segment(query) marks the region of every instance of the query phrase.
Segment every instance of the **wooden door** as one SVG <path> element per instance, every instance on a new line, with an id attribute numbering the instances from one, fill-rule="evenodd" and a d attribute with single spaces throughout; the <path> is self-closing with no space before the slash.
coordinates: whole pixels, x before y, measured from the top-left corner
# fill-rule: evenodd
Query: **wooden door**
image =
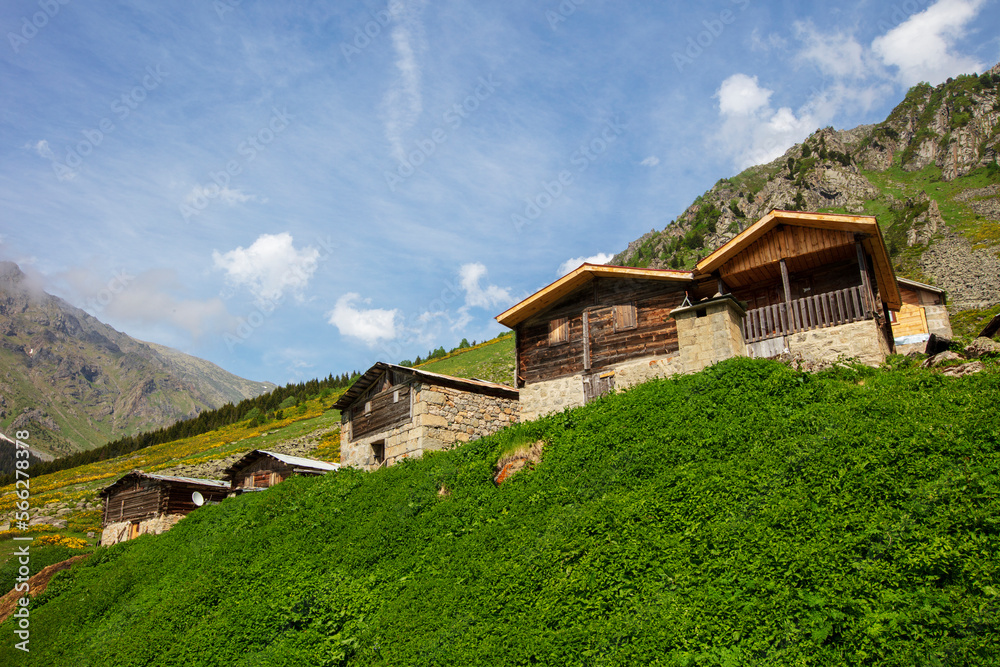
<path id="1" fill-rule="evenodd" d="M 609 372 L 605 373 L 597 373 L 583 377 L 583 386 L 585 398 L 585 403 L 589 403 L 594 400 L 614 390 L 614 372 Z"/>
<path id="2" fill-rule="evenodd" d="M 132 522 L 130 525 L 128 538 L 129 540 L 133 539 L 139 535 L 140 523 L 138 522 Z"/>

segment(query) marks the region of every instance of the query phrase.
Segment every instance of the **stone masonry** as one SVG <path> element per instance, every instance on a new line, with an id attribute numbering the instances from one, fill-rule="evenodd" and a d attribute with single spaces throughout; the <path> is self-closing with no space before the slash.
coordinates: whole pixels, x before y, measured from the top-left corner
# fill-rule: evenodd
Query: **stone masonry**
<path id="1" fill-rule="evenodd" d="M 146 534 L 159 535 L 168 530 L 184 518 L 185 514 L 169 514 L 167 515 L 159 515 L 139 522 L 139 535 Z M 109 546 L 128 539 L 133 521 L 129 520 L 109 524 L 104 527 L 100 541 L 101 546 Z"/>

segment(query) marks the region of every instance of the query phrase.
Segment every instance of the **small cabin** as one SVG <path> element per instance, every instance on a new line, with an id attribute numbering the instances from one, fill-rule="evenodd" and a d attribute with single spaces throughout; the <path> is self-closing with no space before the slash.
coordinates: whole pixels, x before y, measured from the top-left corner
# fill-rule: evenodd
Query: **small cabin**
<path id="1" fill-rule="evenodd" d="M 934 334 L 942 338 L 951 339 L 953 335 L 945 300 L 945 293 L 942 289 L 916 281 L 899 278 L 898 282 L 902 300 L 902 305 L 899 311 L 890 313 L 893 333 L 898 354 L 914 351 L 923 352 L 930 334 Z"/>
<path id="2" fill-rule="evenodd" d="M 223 477 L 230 485 L 231 490 L 239 492 L 265 489 L 275 485 L 294 475 L 320 475 L 339 469 L 339 464 L 293 456 L 259 449 L 249 452 L 225 470 Z"/>
<path id="3" fill-rule="evenodd" d="M 221 501 L 229 495 L 229 484 L 225 481 L 160 475 L 133 470 L 102 490 L 100 494 L 103 500 L 103 528 L 100 544 L 106 546 L 134 538 L 141 534 L 159 534 L 166 531 L 198 506 L 193 499 L 194 492 L 200 493 L 204 501 L 212 502 Z"/>
<path id="4" fill-rule="evenodd" d="M 341 462 L 345 465 L 370 470 L 389 465 L 406 458 L 422 456 L 423 452 L 447 449 L 490 434 L 518 420 L 518 391 L 508 386 L 480 380 L 458 378 L 379 361 L 361 376 L 334 405 L 341 413 Z"/>

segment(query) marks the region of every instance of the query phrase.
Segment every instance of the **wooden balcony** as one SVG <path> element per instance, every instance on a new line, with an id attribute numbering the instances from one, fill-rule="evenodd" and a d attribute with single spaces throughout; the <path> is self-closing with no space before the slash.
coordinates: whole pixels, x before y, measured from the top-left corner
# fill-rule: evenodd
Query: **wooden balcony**
<path id="1" fill-rule="evenodd" d="M 871 295 L 864 286 L 857 286 L 764 307 L 749 310 L 743 322 L 743 333 L 747 344 L 795 333 L 875 318 L 875 309 Z"/>

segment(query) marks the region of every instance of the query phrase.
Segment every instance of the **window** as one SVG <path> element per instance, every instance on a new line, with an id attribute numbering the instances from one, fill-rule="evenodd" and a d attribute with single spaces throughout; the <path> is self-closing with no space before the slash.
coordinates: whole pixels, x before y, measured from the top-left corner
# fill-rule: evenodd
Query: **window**
<path id="1" fill-rule="evenodd" d="M 615 331 L 622 331 L 637 328 L 637 316 L 635 304 L 625 304 L 619 305 L 613 307 L 614 325 Z"/>
<path id="2" fill-rule="evenodd" d="M 375 466 L 379 466 L 385 461 L 385 442 L 384 441 L 378 441 L 371 444 Z"/>
<path id="3" fill-rule="evenodd" d="M 568 342 L 568 318 L 559 318 L 549 322 L 549 332 L 548 341 L 550 345 Z"/>

